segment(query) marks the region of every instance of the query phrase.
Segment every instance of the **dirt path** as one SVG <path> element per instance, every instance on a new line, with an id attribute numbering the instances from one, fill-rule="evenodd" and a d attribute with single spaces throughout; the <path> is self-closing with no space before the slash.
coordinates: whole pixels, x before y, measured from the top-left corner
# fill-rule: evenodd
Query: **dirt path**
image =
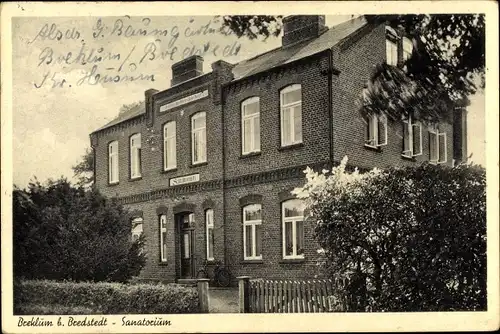
<path id="1" fill-rule="evenodd" d="M 209 288 L 209 313 L 238 313 L 238 288 Z"/>

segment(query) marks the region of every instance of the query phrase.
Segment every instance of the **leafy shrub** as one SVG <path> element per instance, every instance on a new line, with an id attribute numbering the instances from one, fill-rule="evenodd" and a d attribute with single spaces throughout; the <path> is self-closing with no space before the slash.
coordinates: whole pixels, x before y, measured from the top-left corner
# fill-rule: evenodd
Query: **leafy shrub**
<path id="1" fill-rule="evenodd" d="M 31 183 L 27 190 L 14 189 L 13 194 L 14 274 L 17 278 L 87 281 L 126 281 L 131 277 L 138 274 L 144 265 L 146 254 L 141 251 L 144 243 L 143 237 L 133 243 L 131 239 L 131 222 L 127 212 L 123 207 L 114 201 L 107 200 L 98 191 L 72 187 L 66 180 L 62 179 L 44 186 L 39 183 Z"/>
<path id="2" fill-rule="evenodd" d="M 14 314 L 28 314 L 38 310 L 46 314 L 69 314 L 76 310 L 77 314 L 161 314 L 194 313 L 199 312 L 199 303 L 197 289 L 174 284 L 138 284 L 134 285 L 118 283 L 95 282 L 61 282 L 46 280 L 25 280 L 14 283 Z"/>
<path id="3" fill-rule="evenodd" d="M 347 173 L 345 160 L 328 175 L 327 170 L 322 174 L 307 170 L 307 184 L 293 192 L 305 200 L 315 224 L 315 235 L 321 247 L 323 268 L 330 278 L 347 278 L 356 283 L 350 292 L 351 310 L 398 311 L 429 311 L 486 310 L 486 219 L 485 170 L 477 166 L 461 165 L 454 167 L 425 164 L 417 167 L 391 168 L 384 171 L 374 170 L 367 173 Z"/>

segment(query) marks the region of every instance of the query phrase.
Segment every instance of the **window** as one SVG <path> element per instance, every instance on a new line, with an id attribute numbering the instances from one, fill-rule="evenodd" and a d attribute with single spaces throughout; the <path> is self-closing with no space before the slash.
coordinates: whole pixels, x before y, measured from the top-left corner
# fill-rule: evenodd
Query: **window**
<path id="1" fill-rule="evenodd" d="M 302 201 L 298 199 L 294 199 L 282 203 L 283 231 L 283 259 L 289 259 L 304 258 L 304 206 Z"/>
<path id="2" fill-rule="evenodd" d="M 403 150 L 402 155 L 406 157 L 413 157 L 417 156 L 422 155 L 422 143 L 421 126 L 420 122 L 413 122 L 410 116 L 409 118 L 403 121 Z"/>
<path id="3" fill-rule="evenodd" d="M 213 211 L 212 209 L 208 209 L 205 214 L 206 222 L 206 259 L 209 260 L 214 260 L 214 222 Z"/>
<path id="4" fill-rule="evenodd" d="M 192 143 L 192 163 L 194 164 L 206 162 L 206 112 L 200 112 L 192 116 L 191 121 Z"/>
<path id="5" fill-rule="evenodd" d="M 396 42 L 389 38 L 386 38 L 386 62 L 388 65 L 397 66 L 398 61 L 397 52 L 397 46 Z"/>
<path id="6" fill-rule="evenodd" d="M 132 241 L 135 241 L 139 239 L 143 232 L 143 218 L 141 218 L 139 217 L 132 220 Z"/>
<path id="7" fill-rule="evenodd" d="M 242 129 L 242 153 L 246 154 L 260 151 L 260 114 L 259 97 L 253 97 L 243 101 L 241 105 L 242 123 L 241 127 Z"/>
<path id="8" fill-rule="evenodd" d="M 141 134 L 139 133 L 135 134 L 130 137 L 130 164 L 131 178 L 136 178 L 141 176 Z"/>
<path id="9" fill-rule="evenodd" d="M 281 108 L 281 145 L 286 146 L 302 142 L 302 103 L 301 84 L 294 84 L 283 89 L 280 94 Z"/>
<path id="10" fill-rule="evenodd" d="M 164 125 L 164 170 L 168 170 L 176 168 L 176 121 L 170 121 Z"/>
<path id="11" fill-rule="evenodd" d="M 365 145 L 371 147 L 378 147 L 382 146 L 387 145 L 387 117 L 384 115 L 377 115 L 374 114 L 366 116 L 365 139 Z"/>
<path id="12" fill-rule="evenodd" d="M 109 168 L 109 183 L 115 183 L 119 182 L 119 170 L 118 149 L 118 141 L 113 141 L 108 145 L 109 163 L 108 170 Z"/>
<path id="13" fill-rule="evenodd" d="M 262 219 L 261 204 L 254 204 L 243 207 L 243 229 L 244 251 L 244 260 L 250 259 L 248 260 L 262 259 L 261 249 L 262 250 L 261 244 L 262 232 L 261 227 L 262 223 Z"/>
<path id="14" fill-rule="evenodd" d="M 447 137 L 445 132 L 439 132 L 438 126 L 432 126 L 429 130 L 429 158 L 430 162 L 436 164 L 441 163 L 445 163 L 447 160 Z"/>
<path id="15" fill-rule="evenodd" d="M 405 61 L 409 58 L 411 57 L 413 50 L 413 44 L 411 40 L 405 37 L 404 39 L 403 37 L 403 60 Z"/>
<path id="16" fill-rule="evenodd" d="M 160 261 L 163 262 L 167 262 L 167 219 L 166 215 L 160 215 Z"/>

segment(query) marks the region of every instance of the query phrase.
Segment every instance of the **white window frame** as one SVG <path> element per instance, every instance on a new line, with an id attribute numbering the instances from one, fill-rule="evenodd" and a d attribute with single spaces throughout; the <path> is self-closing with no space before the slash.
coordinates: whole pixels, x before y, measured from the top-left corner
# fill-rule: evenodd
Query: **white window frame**
<path id="1" fill-rule="evenodd" d="M 191 148 L 192 164 L 198 164 L 203 163 L 207 161 L 207 152 L 206 119 L 206 112 L 198 112 L 191 117 Z M 195 152 L 195 142 L 196 134 L 201 134 L 201 139 L 203 147 L 201 152 L 201 156 L 197 156 L 199 152 Z M 202 118 L 204 119 L 204 125 L 195 129 L 194 127 L 195 121 Z"/>
<path id="2" fill-rule="evenodd" d="M 141 133 L 137 133 L 130 136 L 130 175 L 131 179 L 137 178 L 141 177 L 141 146 L 142 148 L 141 139 Z"/>
<path id="3" fill-rule="evenodd" d="M 387 119 L 386 115 L 380 115 L 372 114 L 367 116 L 366 127 L 370 127 L 372 136 L 371 138 L 365 138 L 365 146 L 376 148 L 387 145 Z M 380 141 L 380 136 L 379 129 L 381 123 L 383 127 L 384 137 L 384 141 Z"/>
<path id="4" fill-rule="evenodd" d="M 257 249 L 256 236 L 256 225 L 262 225 L 262 204 L 251 204 L 246 206 L 242 208 L 243 218 L 243 248 L 244 260 L 262 260 L 262 254 L 258 255 L 256 253 Z M 256 207 L 260 208 L 261 212 L 261 219 L 257 220 L 246 220 L 245 210 Z M 246 252 L 247 248 L 246 241 L 246 234 L 247 226 L 251 226 L 252 240 L 252 254 L 247 256 Z M 262 239 L 260 244 L 262 245 Z M 262 246 L 261 248 L 262 251 Z"/>
<path id="5" fill-rule="evenodd" d="M 132 220 L 132 229 L 131 233 L 132 241 L 135 241 L 134 236 L 137 236 L 137 240 L 143 234 L 144 222 L 142 217 L 137 217 L 133 219 Z M 139 233 L 135 232 L 134 229 L 140 225 L 140 228 L 141 226 Z"/>
<path id="6" fill-rule="evenodd" d="M 403 61 L 405 61 L 410 58 L 413 52 L 413 44 L 411 40 L 409 38 L 405 37 L 403 39 Z"/>
<path id="7" fill-rule="evenodd" d="M 429 128 L 429 132 L 430 134 L 434 134 L 436 137 L 436 146 L 435 150 L 437 158 L 436 160 L 432 160 L 432 157 L 430 156 L 431 152 L 430 145 L 432 145 L 432 139 L 431 141 L 429 137 L 429 163 L 434 164 L 442 164 L 447 162 L 447 136 L 446 132 L 439 132 L 439 127 L 435 125 Z M 441 140 L 444 140 L 444 160 L 440 160 L 440 144 Z"/>
<path id="8" fill-rule="evenodd" d="M 111 184 L 118 183 L 119 181 L 119 150 L 118 152 L 119 146 L 118 141 L 113 141 L 108 144 L 108 175 L 109 183 Z"/>
<path id="9" fill-rule="evenodd" d="M 280 92 L 280 112 L 281 134 L 281 146 L 284 147 L 296 144 L 302 143 L 303 139 L 303 132 L 301 132 L 301 137 L 296 139 L 295 128 L 295 111 L 294 107 L 300 106 L 300 114 L 301 126 L 303 129 L 302 122 L 302 93 L 301 84 L 294 84 L 283 88 Z M 289 128 L 291 141 L 289 142 L 284 142 L 284 112 L 290 112 L 290 130 Z M 284 104 L 284 96 L 285 94 L 296 90 L 300 90 L 301 94 L 301 100 L 293 102 L 288 104 Z"/>
<path id="10" fill-rule="evenodd" d="M 411 158 L 422 155 L 423 151 L 422 144 L 422 127 L 420 122 L 414 122 L 411 117 L 407 117 L 409 118 L 403 120 L 403 126 L 407 128 L 408 138 L 405 138 L 405 134 L 403 129 L 403 145 L 402 156 L 409 158 Z M 414 134 L 418 131 L 419 135 L 419 151 L 417 152 L 414 151 L 414 142 L 415 138 Z M 408 145 L 409 149 L 404 151 L 404 143 L 406 139 L 410 145 Z"/>
<path id="11" fill-rule="evenodd" d="M 210 242 L 209 238 L 210 234 L 209 231 L 211 230 L 212 231 L 212 235 L 214 235 L 214 213 L 213 209 L 207 209 L 205 213 L 206 229 L 206 258 L 209 262 L 214 260 L 215 242 L 213 242 L 212 246 L 212 248 L 213 252 L 211 257 L 210 255 Z"/>
<path id="12" fill-rule="evenodd" d="M 159 224 L 160 244 L 160 260 L 163 264 L 167 262 L 167 252 L 168 252 L 166 248 L 164 248 L 164 245 L 168 246 L 167 244 L 167 240 L 164 239 L 164 233 L 167 233 L 167 217 L 165 214 L 161 214 L 159 218 Z"/>
<path id="13" fill-rule="evenodd" d="M 289 204 L 295 202 L 299 203 L 302 201 L 298 199 L 292 199 L 282 202 L 281 206 L 282 208 L 282 251 L 283 259 L 304 259 L 305 254 L 298 255 L 297 252 L 297 227 L 296 223 L 301 220 L 304 228 L 305 228 L 305 216 L 303 211 L 302 216 L 285 217 L 285 207 Z M 286 223 L 292 222 L 292 238 L 293 248 L 292 255 L 286 255 Z M 305 244 L 305 234 L 303 237 L 304 246 Z"/>
<path id="14" fill-rule="evenodd" d="M 176 162 L 176 153 L 177 149 L 176 140 L 176 121 L 170 121 L 165 123 L 163 127 L 164 145 L 164 153 L 163 151 L 164 159 L 164 170 L 166 171 L 174 169 L 177 167 Z M 174 148 L 172 152 L 168 151 L 168 147 L 172 147 Z M 173 143 L 170 146 L 169 143 Z"/>
<path id="15" fill-rule="evenodd" d="M 257 138 L 255 129 L 256 123 L 259 128 L 259 135 L 260 133 L 260 101 L 259 97 L 251 97 L 244 100 L 241 104 L 241 120 L 242 154 L 248 154 L 258 152 L 260 152 L 260 139 L 257 145 Z M 245 121 L 249 121 L 251 130 L 250 133 L 250 150 L 245 150 L 246 145 L 245 138 Z M 245 114 L 246 106 L 251 105 L 256 103 L 258 104 L 258 112 L 253 114 L 247 115 Z M 257 119 L 257 122 L 254 120 Z"/>
<path id="16" fill-rule="evenodd" d="M 397 66 L 398 60 L 398 49 L 397 42 L 395 41 L 391 38 L 387 36 L 386 39 L 386 62 L 388 65 Z"/>

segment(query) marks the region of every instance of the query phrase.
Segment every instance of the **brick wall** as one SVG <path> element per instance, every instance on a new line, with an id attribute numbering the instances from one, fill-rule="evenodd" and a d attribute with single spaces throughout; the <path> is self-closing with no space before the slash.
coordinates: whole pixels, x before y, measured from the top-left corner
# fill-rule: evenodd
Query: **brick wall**
<path id="1" fill-rule="evenodd" d="M 403 125 L 401 121 L 388 121 L 387 144 L 379 151 L 364 147 L 365 133 L 365 124 L 360 111 L 359 100 L 366 81 L 370 79 L 377 65 L 385 61 L 385 27 L 380 25 L 361 38 L 354 44 L 343 50 L 335 48 L 333 65 L 341 71 L 338 77 L 333 77 L 332 93 L 333 97 L 333 144 L 334 160 L 339 161 L 347 154 L 350 164 L 362 167 L 381 167 L 411 165 L 429 160 L 428 126 L 422 125 L 422 155 L 412 160 L 401 157 L 403 142 Z M 452 125 L 444 122 L 441 127 L 447 132 L 448 156 L 448 163 L 452 164 L 453 152 L 453 136 Z"/>

